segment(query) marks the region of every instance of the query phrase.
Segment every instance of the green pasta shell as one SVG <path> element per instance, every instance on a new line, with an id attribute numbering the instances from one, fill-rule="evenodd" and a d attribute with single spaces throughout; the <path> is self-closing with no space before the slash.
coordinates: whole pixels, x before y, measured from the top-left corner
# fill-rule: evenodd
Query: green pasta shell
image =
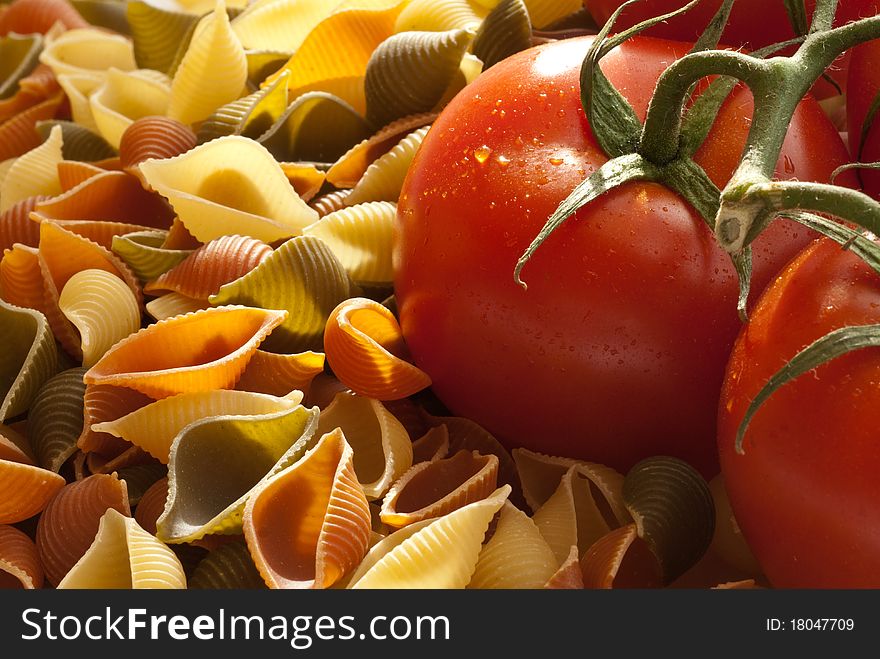
<path id="1" fill-rule="evenodd" d="M 135 0 L 127 3 L 126 14 L 134 45 L 135 60 L 140 68 L 158 70 L 169 74 L 173 73 L 173 65 L 180 49 L 185 50 L 199 17 L 192 14 L 170 11 L 140 0 Z"/>
<path id="2" fill-rule="evenodd" d="M 168 234 L 164 231 L 141 231 L 114 237 L 112 243 L 112 251 L 124 261 L 134 272 L 141 282 L 146 282 L 154 279 L 176 266 L 192 253 L 192 250 L 174 250 L 161 247 Z"/>
<path id="3" fill-rule="evenodd" d="M 18 89 L 18 82 L 32 72 L 39 62 L 39 58 L 43 45 L 43 36 L 38 34 L 24 35 L 13 34 L 0 37 L 0 99 L 4 99 L 13 95 Z"/>
<path id="4" fill-rule="evenodd" d="M 353 107 L 338 97 L 326 92 L 308 92 L 297 98 L 284 113 L 258 140 L 281 162 L 305 161 L 320 163 L 333 163 L 353 146 L 368 137 L 372 132 L 366 122 Z"/>
<path id="5" fill-rule="evenodd" d="M 268 589 L 257 568 L 245 543 L 241 541 L 231 541 L 211 551 L 196 567 L 188 583 L 189 588 L 196 589 Z"/>
<path id="6" fill-rule="evenodd" d="M 69 160 L 85 162 L 94 162 L 115 157 L 118 153 L 102 136 L 74 122 L 61 120 L 38 121 L 35 128 L 44 140 L 48 138 L 53 127 L 60 126 L 62 131 L 62 155 L 65 160 Z"/>
<path id="7" fill-rule="evenodd" d="M 30 408 L 28 431 L 39 466 L 57 473 L 65 462 L 77 449 L 77 441 L 83 430 L 83 419 L 85 388 L 83 377 L 87 369 L 79 367 L 63 371 L 46 381 L 40 389 Z"/>
<path id="8" fill-rule="evenodd" d="M 531 46 L 532 31 L 528 11 L 523 0 L 501 0 L 497 6 L 492 10 L 481 25 L 474 39 L 472 53 L 483 62 L 484 70 L 504 59 Z"/>
<path id="9" fill-rule="evenodd" d="M 223 106 L 201 124 L 197 136 L 197 143 L 200 144 L 225 135 L 242 135 L 255 139 L 267 131 L 281 116 L 287 108 L 287 81 L 290 76 L 289 72 L 285 72 L 270 85 L 251 94 Z"/>
<path id="10" fill-rule="evenodd" d="M 124 481 L 126 485 L 128 494 L 128 498 L 130 506 L 135 506 L 139 503 L 142 496 L 153 484 L 167 475 L 167 466 L 155 462 L 122 468 L 117 471 L 119 479 Z"/>
<path id="11" fill-rule="evenodd" d="M 246 50 L 245 53 L 248 69 L 248 84 L 257 89 L 265 79 L 283 67 L 286 62 L 290 59 L 293 53 L 265 50 Z"/>
<path id="12" fill-rule="evenodd" d="M 634 466 L 626 476 L 623 486 L 623 498 L 626 508 L 637 525 L 639 536 L 645 540 L 659 563 L 664 581 L 670 583 L 694 565 L 704 555 L 712 540 L 715 524 L 715 507 L 709 486 L 697 471 L 685 462 L 676 458 L 662 456 L 645 459 Z"/>
<path id="13" fill-rule="evenodd" d="M 92 25 L 106 28 L 120 34 L 128 36 L 132 34 L 127 15 L 127 2 L 123 0 L 71 0 L 72 4 L 81 15 Z"/>
<path id="14" fill-rule="evenodd" d="M 319 409 L 299 407 L 267 415 L 210 417 L 194 423 L 183 429 L 172 444 L 169 463 L 169 491 L 164 512 L 157 522 L 157 537 L 166 542 L 178 543 L 196 540 L 210 534 L 233 534 L 241 531 L 244 506 L 251 491 L 274 474 L 300 459 L 315 442 Z"/>
<path id="15" fill-rule="evenodd" d="M 405 116 L 431 111 L 443 97 L 447 89 L 458 74 L 461 61 L 474 36 L 473 30 L 458 29 L 444 32 L 431 32 L 411 31 L 393 35 L 381 43 L 372 54 L 368 63 L 365 76 L 366 116 L 372 127 L 378 128 Z"/>
<path id="16" fill-rule="evenodd" d="M 17 307 L 0 300 L 0 343 L 3 347 L 0 356 L 0 423 L 27 411 L 42 384 L 56 372 L 58 357 L 53 335 L 44 315 L 39 311 Z"/>
<path id="17" fill-rule="evenodd" d="M 223 286 L 218 293 L 208 298 L 212 305 L 241 304 L 268 309 L 285 309 L 290 311 L 284 323 L 275 329 L 262 345 L 263 349 L 275 352 L 288 353 L 322 349 L 324 327 L 332 311 L 340 302 L 355 295 L 356 290 L 345 269 L 325 243 L 315 237 L 299 236 L 286 241 L 258 266 L 242 277 Z"/>

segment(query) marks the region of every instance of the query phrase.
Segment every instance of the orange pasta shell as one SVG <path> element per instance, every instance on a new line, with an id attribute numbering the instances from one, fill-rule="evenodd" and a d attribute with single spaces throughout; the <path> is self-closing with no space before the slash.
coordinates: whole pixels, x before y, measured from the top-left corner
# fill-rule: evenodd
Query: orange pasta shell
<path id="1" fill-rule="evenodd" d="M 52 498 L 65 484 L 64 478 L 48 470 L 38 467 L 6 460 L 0 460 L 0 524 L 10 524 L 19 522 L 29 518 L 43 510 Z"/>
<path id="2" fill-rule="evenodd" d="M 34 543 L 25 533 L 11 526 L 5 525 L 0 525 L 0 589 L 20 588 L 27 589 L 39 589 L 43 586 L 44 576 Z"/>

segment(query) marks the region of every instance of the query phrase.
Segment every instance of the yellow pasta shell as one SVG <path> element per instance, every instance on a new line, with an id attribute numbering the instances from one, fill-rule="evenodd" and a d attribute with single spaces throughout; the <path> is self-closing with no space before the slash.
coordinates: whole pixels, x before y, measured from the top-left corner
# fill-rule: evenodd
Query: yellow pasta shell
<path id="1" fill-rule="evenodd" d="M 159 321 L 178 316 L 209 308 L 209 303 L 205 300 L 199 300 L 176 293 L 169 293 L 148 302 L 145 306 L 146 310 L 155 320 Z"/>
<path id="2" fill-rule="evenodd" d="M 146 75 L 141 71 L 125 72 L 112 68 L 106 72 L 106 81 L 90 97 L 90 108 L 99 132 L 113 148 L 119 150 L 122 137 L 126 130 L 135 120 L 156 115 L 164 115 L 168 109 L 171 96 L 170 80 L 158 78 L 154 75 Z"/>
<path id="3" fill-rule="evenodd" d="M 404 9 L 399 16 L 395 25 L 395 32 L 416 31 L 445 31 L 464 28 L 477 28 L 487 13 L 486 8 L 478 3 L 470 0 L 412 0 Z"/>
<path id="4" fill-rule="evenodd" d="M 64 75 L 99 75 L 110 66 L 125 71 L 135 70 L 136 66 L 133 47 L 131 41 L 125 37 L 94 28 L 81 28 L 66 31 L 46 45 L 40 56 L 40 61 L 50 67 L 57 77 Z"/>
<path id="5" fill-rule="evenodd" d="M 553 23 L 574 13 L 582 9 L 583 5 L 582 0 L 524 0 L 533 26 L 538 29 L 542 29 Z"/>
<path id="6" fill-rule="evenodd" d="M 89 96 L 102 85 L 104 80 L 103 76 L 97 72 L 85 72 L 74 74 L 62 74 L 57 77 L 58 84 L 64 91 L 70 105 L 72 118 L 76 124 L 97 132 L 97 126 L 92 115 L 89 100 Z"/>
<path id="7" fill-rule="evenodd" d="M 77 441 L 83 429 L 83 412 L 85 385 L 82 380 L 85 369 L 80 368 L 66 370 L 51 378 L 42 386 L 32 404 L 29 415 L 29 432 L 32 438 L 32 444 L 40 466 L 57 473 L 65 462 L 77 450 Z"/>
<path id="8" fill-rule="evenodd" d="M 43 383 L 56 372 L 58 358 L 53 336 L 45 316 L 35 309 L 20 308 L 0 300 L 0 343 L 3 347 L 0 363 L 0 422 L 20 414 L 28 409 Z"/>
<path id="9" fill-rule="evenodd" d="M 29 518 L 44 510 L 48 503 L 65 484 L 64 478 L 53 472 L 34 466 L 0 459 L 0 524 L 13 524 Z"/>
<path id="10" fill-rule="evenodd" d="M 283 396 L 294 390 L 307 392 L 315 376 L 324 371 L 325 354 L 311 351 L 293 354 L 279 354 L 258 350 L 254 354 L 236 385 L 237 390 Z"/>
<path id="11" fill-rule="evenodd" d="M 258 90 L 247 96 L 231 102 L 217 109 L 209 118 L 202 122 L 199 128 L 197 140 L 199 144 L 227 135 L 242 135 L 256 139 L 270 128 L 284 113 L 288 105 L 287 80 L 289 73 L 285 73 L 270 85 Z"/>
<path id="12" fill-rule="evenodd" d="M 396 203 L 400 195 L 404 180 L 414 157 L 430 127 L 423 127 L 409 134 L 388 152 L 379 158 L 369 166 L 363 176 L 346 199 L 347 206 L 373 201 L 387 201 Z"/>
<path id="13" fill-rule="evenodd" d="M 248 9 L 232 21 L 232 28 L 245 48 L 255 50 L 296 51 L 311 30 L 332 11 L 336 3 L 331 0 L 273 0 L 269 2 L 258 1 L 251 4 Z"/>
<path id="14" fill-rule="evenodd" d="M 42 588 L 44 577 L 35 546 L 32 540 L 23 532 L 11 526 L 5 525 L 0 525 L 0 589 L 15 588 L 22 588 L 28 590 Z"/>
<path id="15" fill-rule="evenodd" d="M 62 153 L 63 135 L 61 128 L 56 126 L 52 130 L 49 138 L 41 145 L 19 157 L 11 167 L 0 185 L 0 212 L 4 212 L 18 202 L 37 195 L 55 195 L 62 193 L 56 165 L 64 159 Z"/>

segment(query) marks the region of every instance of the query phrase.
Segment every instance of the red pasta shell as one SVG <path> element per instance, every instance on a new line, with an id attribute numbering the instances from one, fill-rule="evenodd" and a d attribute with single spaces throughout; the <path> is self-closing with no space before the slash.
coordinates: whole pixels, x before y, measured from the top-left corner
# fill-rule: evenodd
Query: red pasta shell
<path id="1" fill-rule="evenodd" d="M 45 34 L 56 22 L 60 22 L 68 29 L 83 28 L 90 27 L 89 23 L 84 19 L 68 0 L 16 0 L 9 5 L 4 13 L 0 15 L 0 36 L 4 36 L 11 32 L 22 34 L 37 33 Z"/>
<path id="2" fill-rule="evenodd" d="M 174 119 L 158 116 L 151 116 L 138 119 L 127 128 L 123 134 L 120 142 L 119 155 L 122 167 L 126 169 L 133 168 L 142 161 L 152 158 L 163 159 L 179 155 L 195 147 L 197 142 L 196 135 L 190 127 Z"/>
<path id="3" fill-rule="evenodd" d="M 156 523 L 158 519 L 163 513 L 168 493 L 168 477 L 163 477 L 148 488 L 141 498 L 137 505 L 134 516 L 139 525 L 154 536 L 156 532 Z"/>
<path id="4" fill-rule="evenodd" d="M 33 106 L 0 124 L 0 161 L 15 158 L 39 146 L 42 142 L 42 138 L 35 129 L 36 122 L 54 118 L 66 97 L 62 91 L 50 98 Z"/>
<path id="5" fill-rule="evenodd" d="M 25 533 L 11 526 L 5 525 L 0 525 L 0 589 L 39 589 L 43 586 L 44 576 L 34 543 Z"/>
<path id="6" fill-rule="evenodd" d="M 39 245 L 39 224 L 30 219 L 30 214 L 39 202 L 49 198 L 44 196 L 37 196 L 28 198 L 18 202 L 0 214 L 0 253 L 12 247 L 14 243 L 35 247 Z"/>
<path id="7" fill-rule="evenodd" d="M 130 442 L 107 433 L 93 431 L 90 425 L 115 420 L 151 403 L 153 399 L 131 388 L 108 385 L 90 384 L 86 386 L 84 398 L 84 429 L 76 444 L 80 449 L 89 453 L 93 452 L 108 458 L 117 456 L 132 447 Z"/>

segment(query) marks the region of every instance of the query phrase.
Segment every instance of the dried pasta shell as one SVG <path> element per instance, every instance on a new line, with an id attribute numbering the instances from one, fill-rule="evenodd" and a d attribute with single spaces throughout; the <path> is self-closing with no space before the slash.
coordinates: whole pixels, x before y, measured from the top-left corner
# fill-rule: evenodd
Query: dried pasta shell
<path id="1" fill-rule="evenodd" d="M 582 9 L 583 5 L 582 0 L 524 0 L 532 23 L 533 27 L 537 29 L 542 29 Z"/>
<path id="2" fill-rule="evenodd" d="M 383 400 L 394 400 L 409 396 L 431 385 L 430 377 L 408 361 L 409 355 L 398 323 L 389 310 L 380 304 L 366 298 L 352 298 L 340 304 L 333 312 L 327 322 L 324 337 L 325 349 L 328 362 L 336 375 L 347 387 L 363 396 Z"/>
<path id="3" fill-rule="evenodd" d="M 0 253 L 13 247 L 15 243 L 33 247 L 37 246 L 39 242 L 39 226 L 30 220 L 29 215 L 39 201 L 47 198 L 43 196 L 35 196 L 23 200 L 14 204 L 8 209 L 0 214 Z"/>
<path id="4" fill-rule="evenodd" d="M 584 589 L 583 575 L 581 570 L 579 556 L 580 552 L 577 546 L 572 546 L 568 557 L 546 583 L 543 588 L 553 590 Z"/>
<path id="5" fill-rule="evenodd" d="M 14 33 L 0 37 L 0 99 L 7 99 L 17 91 L 20 80 L 31 73 L 38 63 L 38 58 L 43 46 L 43 38 L 37 34 L 18 34 Z M 0 18 L 0 25 L 4 20 Z"/>
<path id="6" fill-rule="evenodd" d="M 112 240 L 119 236 L 135 232 L 150 231 L 151 227 L 120 222 L 101 220 L 50 220 L 56 225 L 93 242 L 108 250 L 112 248 Z M 38 211 L 33 211 L 31 219 L 39 222 L 44 219 Z"/>
<path id="7" fill-rule="evenodd" d="M 244 533 L 252 555 L 266 583 L 272 588 L 328 588 L 360 563 L 367 551 L 371 526 L 367 500 L 354 472 L 352 450 L 339 429 L 326 435 L 299 461 L 256 488 L 249 499 L 244 512 Z"/>
<path id="8" fill-rule="evenodd" d="M 208 118 L 217 108 L 238 98 L 245 86 L 247 75 L 247 61 L 241 44 L 231 29 L 224 1 L 218 0 L 214 12 L 203 19 L 197 28 L 172 81 L 170 104 L 168 108 L 168 116 L 188 125 Z"/>
<path id="9" fill-rule="evenodd" d="M 413 442 L 413 464 L 417 465 L 424 462 L 429 462 L 441 459 L 448 454 L 449 444 L 449 438 L 448 431 L 445 425 L 441 425 L 430 429 L 421 437 Z"/>
<path id="10" fill-rule="evenodd" d="M 662 584 L 659 564 L 644 540 L 639 537 L 635 524 L 628 524 L 608 533 L 593 544 L 581 558 L 581 569 L 585 588 L 592 589 L 631 588 L 643 588 L 658 587 Z"/>
<path id="11" fill-rule="evenodd" d="M 200 144 L 225 135 L 242 135 L 255 139 L 264 133 L 282 116 L 288 106 L 287 83 L 288 73 L 285 73 L 270 85 L 256 91 L 249 95 L 226 104 L 218 109 L 199 126 L 197 141 Z"/>
<path id="12" fill-rule="evenodd" d="M 19 157 L 8 171 L 0 186 L 0 212 L 5 211 L 15 204 L 30 197 L 41 195 L 55 195 L 60 193 L 61 189 L 57 171 L 57 164 L 63 159 L 62 152 L 63 137 L 61 127 L 54 127 L 48 139 L 42 144 Z"/>
<path id="13" fill-rule="evenodd" d="M 122 470 L 135 466 L 147 464 L 151 462 L 152 458 L 138 447 L 132 446 L 121 453 L 113 457 L 108 458 L 95 453 L 89 453 L 86 457 L 86 462 L 90 472 L 94 474 L 109 474 L 118 473 Z"/>
<path id="14" fill-rule="evenodd" d="M 168 229 L 173 213 L 166 202 L 160 196 L 143 189 L 138 179 L 120 171 L 108 171 L 91 177 L 61 195 L 39 203 L 35 209 L 36 217 L 40 222 L 46 219 L 59 220 L 96 220 L 121 222 L 132 225 L 161 229 Z"/>
<path id="15" fill-rule="evenodd" d="M 34 543 L 25 533 L 9 525 L 0 525 L 0 589 L 19 588 L 29 590 L 42 588 L 44 576 Z"/>
<path id="16" fill-rule="evenodd" d="M 35 310 L 45 314 L 47 310 L 44 298 L 44 293 L 38 253 L 38 249 L 24 245 L 16 244 L 11 249 L 6 249 L 0 264 L 0 290 L 4 299 L 8 302 L 18 307 Z"/>
<path id="17" fill-rule="evenodd" d="M 121 2 L 117 0 L 71 0 L 76 9 L 90 25 L 101 27 L 126 36 L 130 36 L 131 32 L 126 15 L 126 9 L 127 2 Z"/>
<path id="18" fill-rule="evenodd" d="M 18 79 L 15 84 L 10 90 L 10 96 L 4 99 L 0 97 L 0 123 L 4 123 L 21 113 L 55 95 L 60 91 L 60 87 L 51 69 L 39 63 L 31 73 Z"/>
<path id="19" fill-rule="evenodd" d="M 384 498 L 380 514 L 381 521 L 389 526 L 397 528 L 432 517 L 440 517 L 468 504 L 485 498 L 495 491 L 497 486 L 498 459 L 495 455 L 483 456 L 475 452 L 460 451 L 451 457 L 415 465 L 396 481 Z"/>
<path id="20" fill-rule="evenodd" d="M 147 311 L 155 320 L 159 321 L 191 313 L 209 308 L 209 304 L 204 300 L 198 300 L 181 295 L 177 293 L 170 293 L 152 300 L 145 305 Z"/>
<path id="21" fill-rule="evenodd" d="M 63 139 L 62 154 L 65 161 L 99 161 L 111 158 L 116 156 L 116 151 L 102 136 L 88 129 L 73 122 L 61 120 L 39 121 L 36 126 L 36 130 L 46 140 L 55 126 L 61 127 Z M 62 184 L 62 189 L 68 189 Z"/>
<path id="22" fill-rule="evenodd" d="M 133 171 L 137 164 L 151 158 L 163 159 L 173 157 L 186 152 L 196 146 L 196 136 L 190 127 L 174 119 L 160 116 L 151 116 L 137 119 L 126 129 L 121 138 L 119 149 L 120 160 L 124 169 Z"/>
<path id="23" fill-rule="evenodd" d="M 4 12 L 0 16 L 0 35 L 5 35 L 12 31 L 21 34 L 38 33 L 45 34 L 57 23 L 61 23 L 65 28 L 70 29 L 88 27 L 88 23 L 67 0 L 16 0 L 5 8 Z"/>
<path id="24" fill-rule="evenodd" d="M 168 249 L 195 249 L 203 244 L 191 234 L 180 220 L 179 217 L 175 217 L 170 228 L 168 230 L 168 234 L 162 247 Z"/>
<path id="25" fill-rule="evenodd" d="M 467 0 L 412 0 L 404 9 L 398 17 L 394 31 L 398 33 L 408 31 L 429 31 L 436 32 L 467 28 L 477 28 L 487 13 L 486 8 L 477 3 Z"/>
<path id="26" fill-rule="evenodd" d="M 258 138 L 278 161 L 308 161 L 324 163 L 332 163 L 353 146 L 369 136 L 371 131 L 362 116 L 346 101 L 330 93 L 322 91 L 312 91 L 300 95 L 268 130 Z"/>
<path id="27" fill-rule="evenodd" d="M 63 287 L 58 302 L 60 310 L 77 329 L 81 337 L 81 347 L 84 367 L 91 367 L 116 343 L 137 331 L 141 324 L 141 314 L 138 301 L 127 284 L 117 276 L 102 270 L 87 269 L 74 274 Z"/>
<path id="28" fill-rule="evenodd" d="M 156 522 L 163 513 L 167 498 L 168 492 L 168 479 L 167 476 L 158 480 L 149 487 L 142 495 L 135 511 L 135 518 L 138 524 L 148 532 L 154 535 L 156 534 Z"/>
<path id="29" fill-rule="evenodd" d="M 134 46 L 134 53 L 138 66 L 169 73 L 179 47 L 198 21 L 198 15 L 185 12 L 176 11 L 138 0 L 133 0 L 127 3 L 126 16 L 131 29 Z"/>
<path id="30" fill-rule="evenodd" d="M 85 181 L 107 171 L 93 164 L 85 162 L 68 160 L 65 160 L 57 165 L 59 180 L 63 192 L 67 192 Z M 49 122 L 39 122 L 42 124 Z"/>
<path id="31" fill-rule="evenodd" d="M 7 121 L 0 123 L 0 162 L 18 157 L 27 152 L 40 146 L 42 141 L 38 133 L 33 128 L 38 121 L 52 119 L 62 106 L 65 96 L 61 91 L 47 99 L 28 108 Z"/>
<path id="32" fill-rule="evenodd" d="M 344 201 L 350 191 L 346 190 L 337 190 L 320 196 L 315 199 L 311 200 L 309 205 L 317 211 L 319 217 L 324 217 L 335 211 L 339 210 L 345 207 Z"/>
<path id="33" fill-rule="evenodd" d="M 178 394 L 231 387 L 240 375 L 250 357 L 267 335 L 286 318 L 287 312 L 234 306 L 227 306 L 192 313 L 164 320 L 141 330 L 116 344 L 85 374 L 84 381 L 89 384 L 112 384 L 130 387 L 156 399 Z"/>
<path id="34" fill-rule="evenodd" d="M 191 250 L 176 250 L 166 249 L 162 247 L 167 235 L 164 231 L 141 231 L 114 237 L 112 241 L 112 251 L 124 261 L 133 271 L 142 283 L 156 278 L 176 266 L 191 254 Z"/>
<path id="35" fill-rule="evenodd" d="M 405 527 L 382 540 L 372 548 L 350 580 L 350 587 L 357 589 L 381 588 L 385 589 L 424 588 L 464 588 L 470 581 L 478 561 L 483 539 L 491 521 L 504 504 L 510 491 L 509 486 L 504 486 L 485 499 L 468 505 L 440 518 L 427 520 Z"/>
<path id="36" fill-rule="evenodd" d="M 85 368 L 75 368 L 66 370 L 51 378 L 41 387 L 31 406 L 29 416 L 29 433 L 32 438 L 32 444 L 40 466 L 50 471 L 58 472 L 66 460 L 76 452 L 78 439 L 83 429 L 83 403 L 86 385 L 81 381 Z"/>
<path id="37" fill-rule="evenodd" d="M 212 391 L 179 394 L 151 403 L 115 420 L 93 425 L 92 429 L 97 432 L 104 432 L 123 439 L 141 448 L 161 462 L 167 464 L 173 440 L 189 424 L 204 418 L 220 416 L 248 416 L 269 414 L 294 408 L 301 402 L 302 396 L 298 391 L 286 398 L 241 391 L 220 389 Z"/>
<path id="38" fill-rule="evenodd" d="M 283 396 L 294 390 L 307 392 L 315 376 L 324 371 L 325 354 L 309 351 L 293 354 L 279 354 L 258 350 L 253 354 L 236 386 L 237 390 Z"/>
<path id="39" fill-rule="evenodd" d="M 173 551 L 139 526 L 135 520 L 111 508 L 102 516 L 94 542 L 58 585 L 58 589 L 183 589 L 187 587 L 183 566 Z"/>
<path id="40" fill-rule="evenodd" d="M 303 234 L 318 238 L 328 245 L 354 281 L 366 284 L 387 284 L 393 280 L 392 247 L 393 232 L 397 213 L 396 204 L 384 201 L 360 204 L 329 213 L 313 224 L 303 229 Z"/>
<path id="41" fill-rule="evenodd" d="M 354 468 L 368 498 L 373 499 L 381 498 L 394 482 L 412 466 L 412 445 L 406 431 L 397 419 L 384 408 L 379 401 L 346 393 L 336 395 L 331 404 L 321 412 L 317 431 L 323 435 L 340 427 L 354 451 Z"/>
<path id="42" fill-rule="evenodd" d="M 0 459 L 27 465 L 36 465 L 36 459 L 26 437 L 11 427 L 0 423 Z"/>
<path id="43" fill-rule="evenodd" d="M 167 542 L 190 542 L 209 534 L 227 534 L 240 532 L 245 504 L 254 490 L 276 473 L 300 459 L 315 442 L 318 410 L 299 407 L 270 414 L 237 417 L 221 416 L 198 421 L 188 426 L 179 434 L 172 447 L 169 463 L 169 492 L 164 513 L 157 521 L 157 536 Z"/>
<path id="44" fill-rule="evenodd" d="M 272 2 L 255 2 L 244 12 L 233 20 L 232 28 L 246 49 L 294 52 L 298 48 L 311 30 L 330 13 L 335 4 L 324 0 L 277 0 Z"/>
<path id="45" fill-rule="evenodd" d="M 363 176 L 346 199 L 346 205 L 350 206 L 373 201 L 382 201 L 397 202 L 409 167 L 429 128 L 423 127 L 409 134 L 388 152 L 379 158 L 369 166 Z"/>
<path id="46" fill-rule="evenodd" d="M 333 310 L 340 302 L 352 296 L 354 288 L 346 272 L 327 246 L 316 238 L 301 236 L 286 241 L 258 266 L 242 277 L 221 287 L 220 291 L 209 298 L 212 304 L 244 304 L 265 308 L 290 310 L 287 319 L 269 338 L 265 346 L 268 350 L 287 353 L 322 348 L 325 324 Z"/>
<path id="47" fill-rule="evenodd" d="M 144 493 L 155 483 L 161 479 L 167 477 L 167 467 L 156 462 L 148 463 L 129 466 L 119 469 L 118 474 L 119 478 L 125 482 L 127 490 L 129 502 L 131 506 L 137 506 Z"/>
<path id="48" fill-rule="evenodd" d="M 29 408 L 41 387 L 55 372 L 57 365 L 57 353 L 51 331 L 44 315 L 35 309 L 20 308 L 0 300 L 0 343 L 3 347 L 0 365 L 0 422 L 18 415 Z"/>
<path id="49" fill-rule="evenodd" d="M 144 293 L 155 294 L 175 292 L 191 298 L 206 299 L 219 291 L 222 286 L 243 276 L 252 270 L 267 258 L 273 251 L 271 247 L 262 241 L 245 236 L 229 235 L 212 240 L 188 255 L 183 261 L 148 284 L 144 288 Z"/>
<path id="50" fill-rule="evenodd" d="M 102 72 L 111 67 L 124 71 L 130 71 L 136 68 L 134 53 L 131 41 L 125 37 L 89 27 L 69 30 L 48 43 L 40 55 L 40 61 L 50 67 L 56 76 L 92 74 Z"/>
<path id="51" fill-rule="evenodd" d="M 77 441 L 77 446 L 84 452 L 97 454 L 106 457 L 116 457 L 131 447 L 129 443 L 109 434 L 93 430 L 92 425 L 113 421 L 150 403 L 154 400 L 133 389 L 108 385 L 93 385 L 86 385 L 83 403 L 83 431 Z"/>
<path id="52" fill-rule="evenodd" d="M 65 484 L 65 479 L 53 472 L 31 465 L 0 459 L 0 524 L 13 524 L 29 518 L 44 510 L 48 503 Z"/>
<path id="53" fill-rule="evenodd" d="M 285 52 L 258 50 L 246 50 L 245 52 L 248 65 L 248 85 L 249 89 L 254 89 L 259 88 L 264 81 L 273 74 L 279 71 L 290 58 L 291 52 Z"/>
<path id="54" fill-rule="evenodd" d="M 63 487 L 51 501 L 40 517 L 37 527 L 36 545 L 49 584 L 57 585 L 86 552 L 97 534 L 101 517 L 111 508 L 125 515 L 130 514 L 125 484 L 114 475 L 97 474 Z"/>
<path id="55" fill-rule="evenodd" d="M 202 242 L 230 234 L 241 234 L 269 242 L 299 234 L 302 228 L 317 219 L 317 214 L 297 196 L 277 162 L 265 148 L 253 140 L 239 136 L 229 136 L 216 139 L 173 158 L 162 160 L 149 159 L 138 166 L 148 184 L 169 200 L 186 228 Z"/>
<path id="56" fill-rule="evenodd" d="M 507 501 L 503 506 L 493 535 L 481 550 L 475 570 L 468 587 L 472 589 L 537 589 L 543 587 L 556 571 L 557 562 L 553 552 L 542 536 L 535 524 L 527 515 Z"/>
<path id="57" fill-rule="evenodd" d="M 326 179 L 326 173 L 318 168 L 318 164 L 308 163 L 291 163 L 281 162 L 280 165 L 285 175 L 292 186 L 299 196 L 306 202 L 310 201 L 322 188 Z"/>
<path id="58" fill-rule="evenodd" d="M 93 131 L 97 131 L 97 125 L 92 115 L 89 100 L 90 95 L 102 85 L 104 79 L 102 74 L 97 72 L 70 74 L 61 74 L 57 79 L 59 86 L 63 89 L 69 104 L 72 117 L 76 124 Z"/>
<path id="59" fill-rule="evenodd" d="M 480 26 L 474 39 L 472 53 L 483 62 L 484 70 L 512 55 L 532 46 L 532 28 L 528 10 L 524 0 L 501 0 Z"/>
<path id="60" fill-rule="evenodd" d="M 189 580 L 188 587 L 192 589 L 246 589 L 251 590 L 267 588 L 266 584 L 255 565 L 253 560 L 245 543 L 232 541 L 222 545 L 213 550 L 203 559 L 198 563 Z"/>
<path id="61" fill-rule="evenodd" d="M 162 80 L 150 75 L 143 75 L 141 71 L 124 72 L 111 67 L 106 73 L 105 83 L 90 96 L 90 106 L 93 117 L 100 133 L 115 149 L 119 149 L 123 135 L 135 120 L 165 114 L 168 109 L 171 97 L 171 89 L 168 79 Z"/>
<path id="62" fill-rule="evenodd" d="M 395 120 L 409 115 L 431 111 L 436 106 L 459 71 L 460 63 L 474 35 L 474 31 L 460 29 L 441 32 L 406 32 L 393 35 L 380 44 L 370 58 L 366 71 L 364 85 L 366 100 L 366 117 L 372 126 L 381 127 Z"/>

